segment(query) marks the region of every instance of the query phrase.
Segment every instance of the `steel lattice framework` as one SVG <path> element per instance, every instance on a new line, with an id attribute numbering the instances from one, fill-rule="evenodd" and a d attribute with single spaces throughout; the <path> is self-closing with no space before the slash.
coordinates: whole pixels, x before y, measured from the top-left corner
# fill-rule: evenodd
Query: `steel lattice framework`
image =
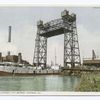
<path id="1" fill-rule="evenodd" d="M 76 65 L 80 65 L 81 63 L 79 47 L 78 38 L 77 30 L 76 25 L 76 16 L 75 14 L 71 14 L 71 16 L 67 10 L 64 10 L 61 14 L 61 18 L 59 19 L 52 20 L 49 22 L 43 24 L 43 20 L 42 22 L 41 20 L 37 22 L 37 34 L 35 42 L 35 46 L 33 62 L 34 66 L 40 66 L 44 68 L 46 68 L 47 56 L 47 38 L 58 35 L 63 34 L 64 34 L 64 67 L 68 66 L 75 67 Z"/>

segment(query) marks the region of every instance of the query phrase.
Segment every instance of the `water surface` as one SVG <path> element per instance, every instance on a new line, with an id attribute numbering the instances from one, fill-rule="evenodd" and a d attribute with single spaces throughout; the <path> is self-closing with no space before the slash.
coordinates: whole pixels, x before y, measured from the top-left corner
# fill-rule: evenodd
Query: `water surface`
<path id="1" fill-rule="evenodd" d="M 41 76 L 37 75 L 39 76 L 35 76 L 21 77 L 17 76 L 13 77 L 9 76 L 10 77 L 0 77 L 0 91 L 74 91 L 76 86 L 77 86 L 80 80 L 80 78 L 75 76 L 68 76 L 52 75 L 39 75 Z"/>

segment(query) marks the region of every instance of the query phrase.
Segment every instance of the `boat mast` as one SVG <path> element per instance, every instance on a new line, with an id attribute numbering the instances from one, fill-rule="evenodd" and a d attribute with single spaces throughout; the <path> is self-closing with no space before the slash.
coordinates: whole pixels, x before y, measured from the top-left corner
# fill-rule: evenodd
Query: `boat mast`
<path id="1" fill-rule="evenodd" d="M 57 64 L 56 61 L 57 57 L 56 59 L 56 47 L 55 50 L 55 66 Z"/>

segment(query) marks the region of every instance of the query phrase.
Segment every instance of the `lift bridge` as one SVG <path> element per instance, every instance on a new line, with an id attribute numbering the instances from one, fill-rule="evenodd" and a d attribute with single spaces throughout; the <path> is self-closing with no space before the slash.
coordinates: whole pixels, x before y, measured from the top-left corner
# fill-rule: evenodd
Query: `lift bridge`
<path id="1" fill-rule="evenodd" d="M 76 25 L 76 15 L 74 13 L 70 14 L 69 15 L 69 11 L 65 10 L 62 12 L 61 13 L 61 18 L 59 19 L 52 20 L 49 22 L 45 23 L 44 24 L 42 20 L 41 20 L 37 22 L 37 33 L 35 43 L 35 48 L 34 52 L 33 65 L 38 67 L 39 66 L 43 67 L 41 68 L 46 68 L 47 58 L 47 40 L 50 36 L 51 37 L 58 35 L 64 34 L 64 67 L 70 66 L 73 67 L 77 66 L 81 64 L 80 55 L 78 39 L 78 37 Z"/>

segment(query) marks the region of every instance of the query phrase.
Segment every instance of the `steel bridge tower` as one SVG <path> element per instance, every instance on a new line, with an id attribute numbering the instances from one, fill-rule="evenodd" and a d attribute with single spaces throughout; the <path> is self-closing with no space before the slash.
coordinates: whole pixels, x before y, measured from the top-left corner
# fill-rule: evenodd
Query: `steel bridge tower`
<path id="1" fill-rule="evenodd" d="M 41 20 L 37 22 L 37 34 L 35 42 L 35 48 L 34 52 L 33 65 L 38 67 L 39 66 L 44 67 L 42 68 L 46 68 L 47 58 L 47 38 L 58 35 L 63 34 L 64 34 L 64 67 L 65 67 L 69 66 L 73 68 L 74 67 L 81 64 L 80 53 L 78 39 L 78 37 L 76 23 L 76 16 L 73 12 L 73 14 L 68 14 L 70 13 L 66 10 L 65 9 L 62 13 L 61 11 L 61 18 L 59 19 L 51 20 L 50 22 L 44 23 Z"/>

